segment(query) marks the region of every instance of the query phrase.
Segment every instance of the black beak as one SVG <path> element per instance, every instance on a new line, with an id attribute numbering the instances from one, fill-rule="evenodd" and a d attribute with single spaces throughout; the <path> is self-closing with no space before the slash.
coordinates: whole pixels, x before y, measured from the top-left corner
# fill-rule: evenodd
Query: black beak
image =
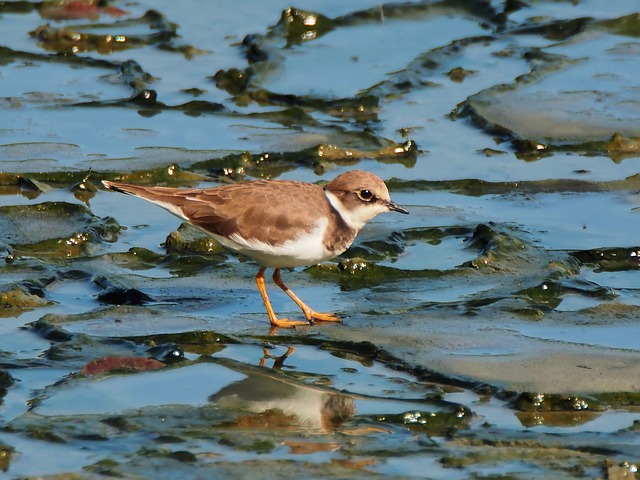
<path id="1" fill-rule="evenodd" d="M 400 206 L 393 202 L 389 201 L 387 204 L 387 208 L 388 207 L 390 211 L 393 211 L 404 214 L 409 214 L 409 211 L 403 207 Z"/>

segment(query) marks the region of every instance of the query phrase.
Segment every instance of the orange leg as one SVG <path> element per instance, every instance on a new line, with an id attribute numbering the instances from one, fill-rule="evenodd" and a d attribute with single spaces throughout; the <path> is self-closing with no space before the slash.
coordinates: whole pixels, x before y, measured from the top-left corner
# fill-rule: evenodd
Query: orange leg
<path id="1" fill-rule="evenodd" d="M 315 320 L 317 321 L 336 322 L 341 321 L 339 317 L 331 313 L 323 313 L 314 311 L 295 295 L 283 282 L 280 275 L 280 268 L 275 268 L 273 276 L 273 280 L 298 306 L 304 314 L 307 320 L 311 323 Z"/>
<path id="2" fill-rule="evenodd" d="M 266 291 L 264 275 L 265 267 L 261 267 L 256 277 L 256 283 L 261 295 L 269 317 L 272 327 L 277 327 L 288 328 L 303 325 L 309 325 L 310 322 L 296 321 L 285 319 L 278 319 L 272 307 Z"/>

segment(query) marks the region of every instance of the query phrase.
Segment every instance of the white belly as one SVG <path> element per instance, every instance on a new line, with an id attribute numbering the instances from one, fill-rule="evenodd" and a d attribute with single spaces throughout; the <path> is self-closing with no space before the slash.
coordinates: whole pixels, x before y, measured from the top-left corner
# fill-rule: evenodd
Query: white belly
<path id="1" fill-rule="evenodd" d="M 228 238 L 210 234 L 222 245 L 231 250 L 253 259 L 263 266 L 277 268 L 289 268 L 301 266 L 313 265 L 329 259 L 336 255 L 327 250 L 324 245 L 323 238 L 327 223 L 326 220 L 318 223 L 315 229 L 306 234 L 302 234 L 295 238 L 280 245 L 273 245 L 250 239 L 245 239 L 236 234 Z"/>

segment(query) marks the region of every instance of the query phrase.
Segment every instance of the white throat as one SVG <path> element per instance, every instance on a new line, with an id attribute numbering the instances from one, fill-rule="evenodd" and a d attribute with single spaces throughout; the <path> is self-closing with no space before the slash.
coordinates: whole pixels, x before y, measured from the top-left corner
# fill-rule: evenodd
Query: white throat
<path id="1" fill-rule="evenodd" d="M 358 208 L 352 209 L 347 208 L 343 203 L 336 195 L 329 191 L 325 191 L 325 195 L 330 203 L 336 210 L 349 227 L 358 231 L 362 229 L 368 220 L 369 220 L 380 212 L 373 212 L 369 209 L 365 208 L 369 205 L 364 204 Z"/>

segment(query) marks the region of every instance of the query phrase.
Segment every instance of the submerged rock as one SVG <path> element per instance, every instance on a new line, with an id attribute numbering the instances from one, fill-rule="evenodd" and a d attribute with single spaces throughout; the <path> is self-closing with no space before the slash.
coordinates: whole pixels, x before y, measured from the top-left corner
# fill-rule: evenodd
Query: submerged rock
<path id="1" fill-rule="evenodd" d="M 614 161 L 639 155 L 640 119 L 638 115 L 634 76 L 627 74 L 633 66 L 633 47 L 621 40 L 611 49 L 615 35 L 637 37 L 638 27 L 637 13 L 615 19 L 600 21 L 586 18 L 554 22 L 555 32 L 561 31 L 562 35 L 551 35 L 561 41 L 544 49 L 528 51 L 524 57 L 531 63 L 531 72 L 517 78 L 513 83 L 493 86 L 468 97 L 465 108 L 476 124 L 489 132 L 511 140 L 524 159 L 537 159 L 546 152 L 557 150 L 567 150 L 581 153 L 609 155 Z M 520 33 L 545 33 L 546 25 L 524 29 Z M 599 61 L 589 63 L 584 57 L 586 51 Z M 611 40 L 602 41 L 603 32 L 611 36 Z"/>
<path id="2" fill-rule="evenodd" d="M 64 202 L 45 202 L 41 204 L 5 206 L 0 208 L 0 244 L 8 244 L 12 246 L 16 256 L 55 257 L 61 258 L 85 256 L 90 253 L 92 244 L 115 241 L 120 230 L 118 223 L 111 217 L 100 218 L 92 214 L 90 210 L 81 205 Z"/>
<path id="3" fill-rule="evenodd" d="M 80 374 L 89 376 L 112 372 L 113 371 L 147 371 L 160 369 L 165 367 L 165 364 L 155 359 L 142 357 L 103 357 L 89 362 L 81 369 Z"/>
<path id="4" fill-rule="evenodd" d="M 14 285 L 0 290 L 0 317 L 8 316 L 12 316 L 23 311 L 46 306 L 50 303 L 43 297 L 29 292 L 19 285 Z"/>

